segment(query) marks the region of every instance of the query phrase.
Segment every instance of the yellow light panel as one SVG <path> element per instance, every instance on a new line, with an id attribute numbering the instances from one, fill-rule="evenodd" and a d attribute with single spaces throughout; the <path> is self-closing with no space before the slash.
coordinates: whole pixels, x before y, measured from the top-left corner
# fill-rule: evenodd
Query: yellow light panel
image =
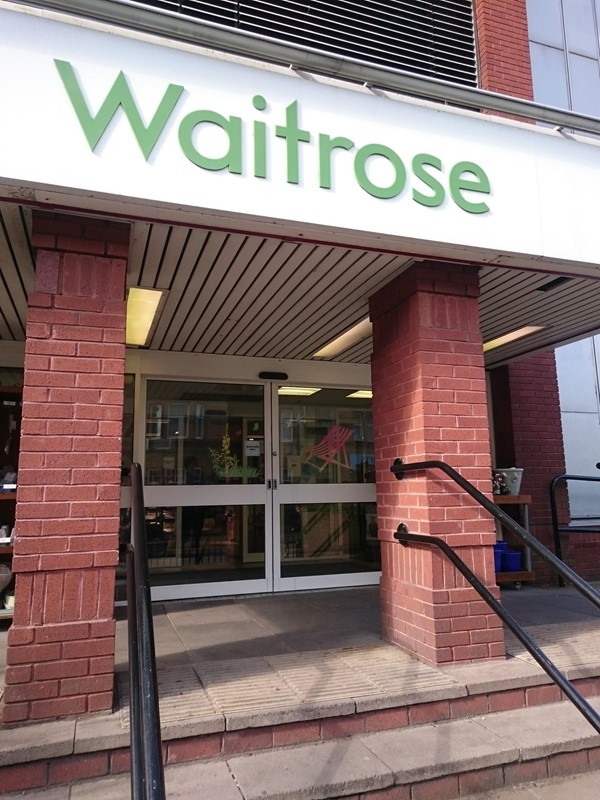
<path id="1" fill-rule="evenodd" d="M 313 357 L 326 359 L 334 357 L 358 342 L 366 338 L 372 334 L 372 325 L 368 317 L 315 353 Z"/>
<path id="2" fill-rule="evenodd" d="M 127 301 L 126 336 L 126 345 L 145 346 L 158 308 L 163 295 L 163 291 L 133 287 L 129 291 Z"/>
<path id="3" fill-rule="evenodd" d="M 537 332 L 544 329 L 543 326 L 526 326 L 484 343 L 483 348 L 484 352 L 488 351 L 519 339 Z"/>

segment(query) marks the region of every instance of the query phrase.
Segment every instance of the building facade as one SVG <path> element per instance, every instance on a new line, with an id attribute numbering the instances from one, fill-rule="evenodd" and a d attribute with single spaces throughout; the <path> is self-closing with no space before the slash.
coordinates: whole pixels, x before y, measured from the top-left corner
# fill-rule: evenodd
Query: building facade
<path id="1" fill-rule="evenodd" d="M 491 466 L 522 466 L 533 534 L 551 542 L 547 483 L 564 468 L 553 346 L 592 331 L 598 268 L 592 225 L 598 120 L 504 99 L 534 97 L 525 0 L 391 3 L 385 17 L 348 1 L 345 22 L 326 4 L 286 3 L 293 27 L 262 3 L 232 3 L 224 10 L 209 3 L 0 3 L 3 66 L 16 78 L 2 91 L 10 122 L 0 136 L 3 301 L 0 319 L 0 365 L 5 385 L 22 384 L 22 408 L 6 415 L 5 485 L 17 484 L 13 515 L 15 606 L 8 641 L 4 720 L 11 723 L 107 709 L 112 705 L 115 596 L 122 601 L 122 547 L 129 534 L 127 464 L 138 460 L 144 471 L 147 537 L 155 600 L 381 584 L 383 635 L 430 663 L 503 657 L 503 629 L 468 585 L 429 550 L 400 547 L 392 537 L 398 524 L 446 539 L 498 597 L 493 555 L 496 530 L 483 511 L 453 485 L 428 471 L 398 483 L 389 470 L 394 458 L 447 461 L 482 491 L 491 492 Z M 563 121 L 579 132 L 567 135 L 536 121 Z M 549 580 L 541 564 L 532 564 L 537 580 Z M 556 279 L 573 278 L 567 296 Z"/>

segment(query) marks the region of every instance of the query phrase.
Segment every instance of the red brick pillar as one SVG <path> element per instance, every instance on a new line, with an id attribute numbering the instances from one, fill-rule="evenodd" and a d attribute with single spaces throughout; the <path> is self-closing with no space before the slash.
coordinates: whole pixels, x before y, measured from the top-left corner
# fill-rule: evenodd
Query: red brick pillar
<path id="1" fill-rule="evenodd" d="M 476 34 L 478 58 L 479 86 L 483 89 L 526 99 L 532 99 L 533 95 L 527 21 L 526 0 L 474 0 L 474 18 Z"/>
<path id="2" fill-rule="evenodd" d="M 555 356 L 554 351 L 548 351 L 508 365 L 515 459 L 513 463 L 524 468 L 521 492 L 532 497 L 529 516 L 529 531 L 542 543 L 554 552 L 554 546 L 549 487 L 554 477 L 565 472 L 565 461 Z M 598 560 L 600 553 L 600 542 L 589 553 L 596 573 L 582 570 L 574 553 L 564 553 L 565 559 L 570 566 L 583 573 L 583 577 L 597 579 L 600 574 Z M 536 582 L 542 584 L 554 583 L 557 579 L 556 574 L 544 561 L 532 554 Z M 567 508 L 566 495 L 563 484 L 557 495 L 559 510 L 563 511 L 563 519 Z M 568 540 L 565 536 L 564 546 L 568 545 Z"/>
<path id="3" fill-rule="evenodd" d="M 34 212 L 33 245 L 37 247 L 35 292 L 29 297 L 14 555 L 16 582 L 14 622 L 8 633 L 7 665 L 3 715 L 4 722 L 43 719 L 108 709 L 112 706 L 115 637 L 114 586 L 118 549 L 121 437 L 125 347 L 125 311 L 124 294 L 129 225 L 70 216 Z"/>
<path id="4" fill-rule="evenodd" d="M 489 514 L 439 471 L 418 472 L 397 482 L 388 469 L 397 456 L 407 461 L 445 460 L 484 493 L 491 491 L 491 465 L 482 341 L 479 324 L 477 268 L 455 265 L 421 264 L 404 273 L 370 299 L 370 310 L 373 327 L 373 351 L 372 364 L 374 428 L 377 475 L 378 520 L 382 550 L 382 627 L 384 637 L 433 664 L 504 656 L 503 630 L 498 618 L 441 553 L 434 548 L 399 545 L 392 537 L 400 521 L 407 523 L 410 532 L 441 537 L 449 543 L 497 598 L 493 562 L 494 524 Z"/>

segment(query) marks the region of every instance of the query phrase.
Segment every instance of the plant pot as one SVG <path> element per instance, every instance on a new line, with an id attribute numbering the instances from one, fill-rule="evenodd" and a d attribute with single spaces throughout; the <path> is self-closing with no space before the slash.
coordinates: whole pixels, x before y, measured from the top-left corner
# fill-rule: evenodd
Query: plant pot
<path id="1" fill-rule="evenodd" d="M 510 468 L 498 468 L 493 470 L 493 474 L 504 474 L 504 481 L 505 485 L 508 490 L 507 494 L 515 496 L 519 495 L 520 491 L 523 473 L 523 469 L 514 467 Z"/>

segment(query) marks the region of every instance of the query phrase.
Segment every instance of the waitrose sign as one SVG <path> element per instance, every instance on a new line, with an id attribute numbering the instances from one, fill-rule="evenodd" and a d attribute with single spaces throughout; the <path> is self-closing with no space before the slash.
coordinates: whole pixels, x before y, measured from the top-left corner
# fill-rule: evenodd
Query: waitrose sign
<path id="1" fill-rule="evenodd" d="M 448 194 L 457 207 L 468 213 L 481 214 L 488 212 L 490 207 L 481 196 L 490 194 L 490 179 L 479 164 L 465 159 L 446 166 L 438 155 L 424 152 L 402 154 L 388 145 L 380 143 L 359 144 L 347 136 L 311 131 L 300 126 L 300 105 L 296 99 L 286 106 L 283 120 L 270 129 L 265 121 L 255 114 L 268 110 L 268 100 L 257 93 L 251 100 L 252 119 L 204 108 L 194 110 L 177 119 L 177 134 L 181 152 L 195 166 L 207 171 L 224 171 L 233 175 L 249 175 L 258 179 L 266 179 L 271 171 L 269 160 L 269 137 L 273 136 L 284 141 L 285 180 L 289 184 L 300 184 L 302 150 L 311 146 L 317 149 L 318 176 L 311 176 L 321 189 L 331 190 L 334 179 L 334 159 L 339 155 L 338 170 L 352 170 L 359 187 L 373 197 L 385 200 L 405 196 L 425 207 L 436 208 L 443 204 Z M 162 136 L 169 121 L 175 116 L 180 99 L 186 91 L 184 85 L 168 84 L 148 124 L 144 123 L 126 74 L 121 70 L 96 113 L 91 112 L 72 64 L 66 61 L 53 60 L 83 133 L 92 151 L 96 149 L 119 110 L 123 112 L 146 162 Z M 216 156 L 203 151 L 202 132 L 208 126 L 217 128 L 223 139 L 222 152 Z M 385 162 L 389 178 L 382 182 L 371 176 L 368 165 L 377 160 Z M 245 160 L 244 139 L 247 135 L 251 140 L 249 164 Z"/>
<path id="2" fill-rule="evenodd" d="M 4 114 L 0 128 L 0 195 L 122 214 L 252 230 L 269 230 L 278 235 L 445 256 L 503 263 L 503 253 L 537 267 L 542 259 L 598 264 L 596 187 L 600 184 L 600 144 L 540 128 L 404 98 L 398 95 L 223 55 L 171 42 L 57 16 L 0 1 L 0 103 Z"/>

